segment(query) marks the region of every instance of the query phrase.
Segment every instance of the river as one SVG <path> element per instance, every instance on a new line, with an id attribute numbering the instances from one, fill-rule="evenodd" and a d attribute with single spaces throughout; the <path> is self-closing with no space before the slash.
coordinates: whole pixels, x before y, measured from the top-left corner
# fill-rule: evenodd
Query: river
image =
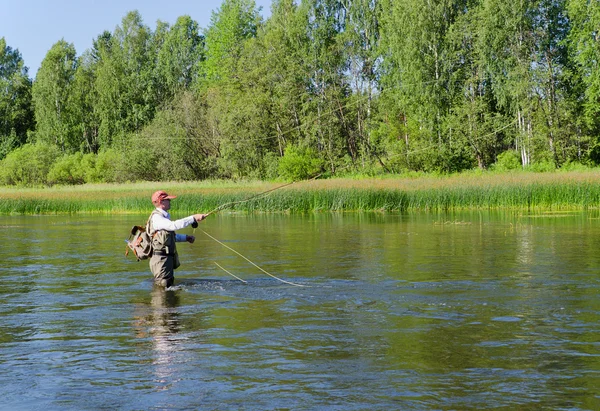
<path id="1" fill-rule="evenodd" d="M 467 212 L 439 214 L 416 213 L 400 214 L 361 213 L 293 215 L 218 214 L 201 223 L 200 228 L 180 231 L 196 236 L 196 243 L 178 245 L 182 266 L 176 272 L 176 285 L 167 291 L 152 285 L 147 263 L 125 256 L 125 239 L 133 224 L 143 224 L 148 216 L 0 216 L 2 232 L 0 287 L 0 377 L 1 409 L 122 410 L 324 409 L 335 410 L 458 410 L 507 409 L 600 410 L 600 274 L 600 220 L 597 212 L 557 213 Z"/>

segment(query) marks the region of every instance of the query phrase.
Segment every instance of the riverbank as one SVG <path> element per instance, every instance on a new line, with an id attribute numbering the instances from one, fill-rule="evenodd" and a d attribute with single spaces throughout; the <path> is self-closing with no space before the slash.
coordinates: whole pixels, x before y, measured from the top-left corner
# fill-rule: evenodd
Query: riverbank
<path id="1" fill-rule="evenodd" d="M 227 181 L 107 184 L 37 188 L 0 187 L 0 214 L 107 213 L 146 213 L 151 206 L 149 198 L 155 190 L 163 189 L 178 196 L 174 209 L 179 213 L 208 212 L 222 207 L 221 211 L 262 212 L 383 211 L 397 212 L 408 211 L 431 211 L 481 209 L 578 210 L 595 209 L 600 206 L 600 169 L 582 171 L 539 173 L 526 172 L 508 173 L 467 173 L 445 176 L 430 176 L 426 175 L 399 177 L 313 180 L 287 185 L 283 182 L 231 182 Z M 263 196 L 259 194 L 272 190 Z"/>

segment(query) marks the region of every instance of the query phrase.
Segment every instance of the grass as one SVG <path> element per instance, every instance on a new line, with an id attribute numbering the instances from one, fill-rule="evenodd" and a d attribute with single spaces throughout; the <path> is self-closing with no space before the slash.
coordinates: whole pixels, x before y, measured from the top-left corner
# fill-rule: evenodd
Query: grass
<path id="1" fill-rule="evenodd" d="M 150 197 L 154 191 L 161 189 L 178 196 L 173 207 L 182 213 L 208 212 L 224 205 L 222 211 L 269 212 L 373 211 L 426 211 L 485 209 L 572 210 L 596 209 L 600 204 L 600 170 L 542 173 L 523 172 L 511 173 L 467 173 L 445 176 L 394 176 L 378 178 L 351 178 L 319 180 L 300 182 L 287 186 L 282 182 L 230 182 L 226 181 L 117 184 L 106 184 L 41 188 L 0 188 L 0 214 L 111 213 L 145 213 L 152 208 Z M 276 188 L 265 197 L 259 194 Z"/>

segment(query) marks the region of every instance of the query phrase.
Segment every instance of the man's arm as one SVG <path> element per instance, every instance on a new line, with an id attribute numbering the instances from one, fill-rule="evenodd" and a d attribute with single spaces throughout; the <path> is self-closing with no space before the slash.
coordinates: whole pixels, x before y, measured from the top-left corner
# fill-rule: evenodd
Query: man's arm
<path id="1" fill-rule="evenodd" d="M 177 220 L 172 221 L 162 215 L 157 213 L 152 218 L 152 226 L 154 230 L 159 231 L 157 230 L 176 231 L 186 227 L 192 224 L 196 220 L 194 216 L 187 217 Z"/>

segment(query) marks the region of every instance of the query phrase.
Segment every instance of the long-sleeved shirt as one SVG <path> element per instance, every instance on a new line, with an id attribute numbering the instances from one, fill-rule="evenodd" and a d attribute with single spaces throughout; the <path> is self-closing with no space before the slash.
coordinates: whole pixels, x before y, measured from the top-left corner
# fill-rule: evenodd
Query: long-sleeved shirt
<path id="1" fill-rule="evenodd" d="M 158 213 L 154 213 L 151 220 L 152 228 L 156 231 L 160 230 L 175 231 L 191 225 L 195 220 L 193 216 L 191 216 L 180 219 L 174 221 L 170 220 L 170 214 L 166 211 L 160 208 L 155 208 Z M 176 242 L 183 242 L 187 240 L 187 236 L 183 234 L 176 234 L 175 239 Z"/>

